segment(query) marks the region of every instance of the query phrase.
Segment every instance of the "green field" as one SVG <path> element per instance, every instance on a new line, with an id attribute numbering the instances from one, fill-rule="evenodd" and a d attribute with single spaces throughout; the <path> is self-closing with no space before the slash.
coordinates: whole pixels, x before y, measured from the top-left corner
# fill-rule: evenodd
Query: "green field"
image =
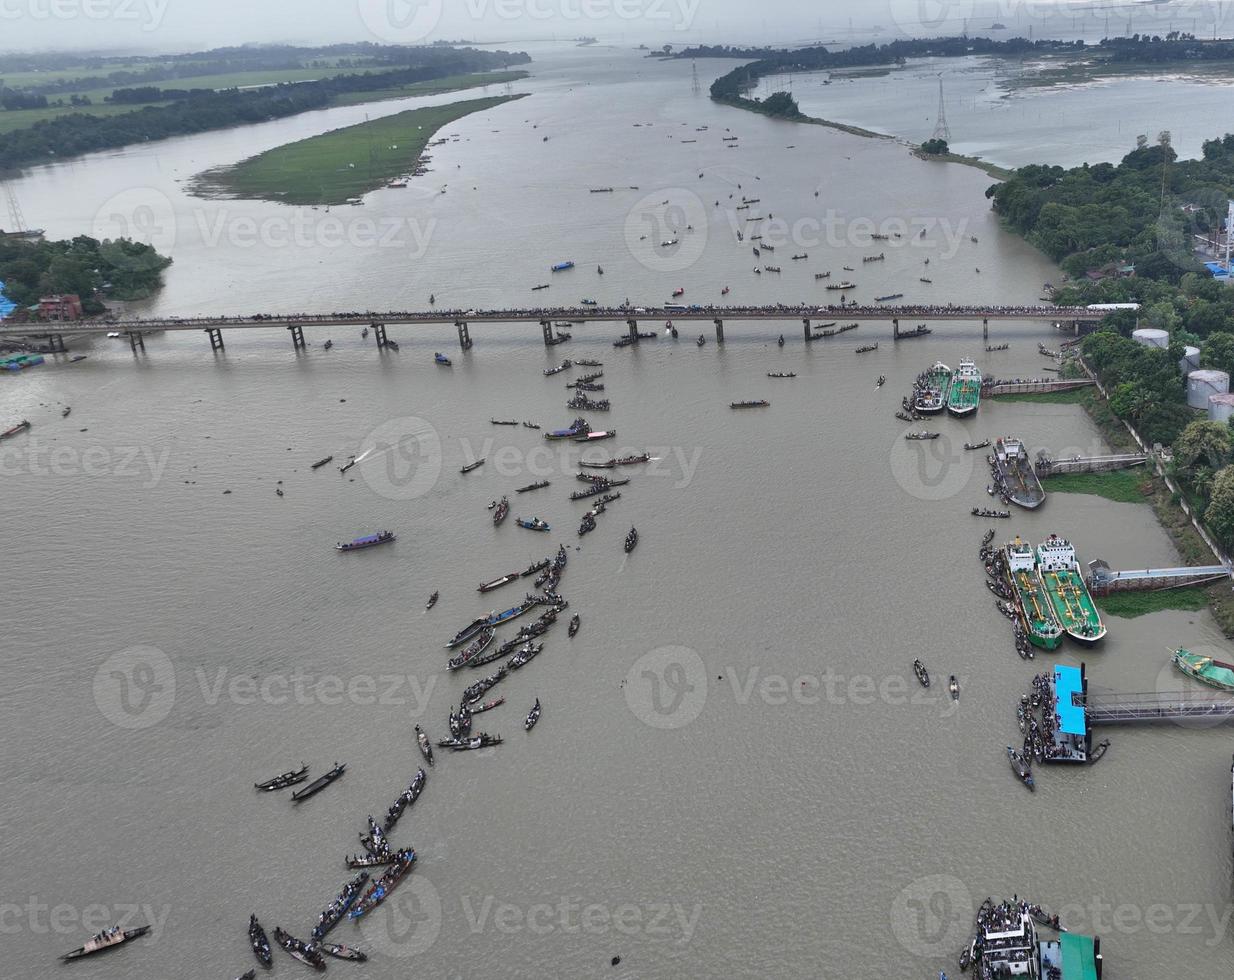
<path id="1" fill-rule="evenodd" d="M 1133 618 L 1153 612 L 1165 610 L 1199 611 L 1210 605 L 1205 589 L 1193 587 L 1182 588 L 1149 592 L 1127 592 L 1093 597 L 1098 607 L 1103 613 L 1123 618 Z"/>
<path id="2" fill-rule="evenodd" d="M 1151 474 L 1142 467 L 1134 467 L 1130 469 L 1098 473 L 1063 474 L 1046 478 L 1041 481 L 1045 492 L 1080 493 L 1097 495 L 1116 502 L 1144 503 L 1149 501 L 1143 487 L 1151 480 Z"/>
<path id="3" fill-rule="evenodd" d="M 200 174 L 194 189 L 199 194 L 262 199 L 291 204 L 339 204 L 384 185 L 389 179 L 412 172 L 426 145 L 440 128 L 470 114 L 492 108 L 522 96 L 501 96 L 464 101 L 441 106 L 409 110 L 278 147 L 232 166 Z"/>

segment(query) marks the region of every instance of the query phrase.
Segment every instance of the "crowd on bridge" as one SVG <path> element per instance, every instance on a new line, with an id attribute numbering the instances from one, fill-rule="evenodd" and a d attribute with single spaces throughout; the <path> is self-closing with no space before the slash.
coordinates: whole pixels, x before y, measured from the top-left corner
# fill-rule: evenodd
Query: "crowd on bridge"
<path id="1" fill-rule="evenodd" d="M 580 320 L 621 320 L 643 316 L 670 316 L 684 319 L 723 318 L 744 319 L 783 319 L 840 315 L 862 319 L 926 318 L 931 319 L 1047 319 L 1092 318 L 1093 312 L 1081 307 L 1058 307 L 1047 305 L 956 305 L 952 304 L 866 305 L 844 303 L 821 305 L 808 303 L 759 305 L 665 304 L 661 307 L 636 305 L 627 301 L 619 305 L 542 306 L 484 310 L 472 309 L 377 311 L 372 310 L 326 313 L 242 314 L 199 317 L 136 318 L 110 321 L 131 329 L 185 326 L 218 327 L 255 325 L 267 320 L 277 324 L 431 322 L 575 319 Z"/>

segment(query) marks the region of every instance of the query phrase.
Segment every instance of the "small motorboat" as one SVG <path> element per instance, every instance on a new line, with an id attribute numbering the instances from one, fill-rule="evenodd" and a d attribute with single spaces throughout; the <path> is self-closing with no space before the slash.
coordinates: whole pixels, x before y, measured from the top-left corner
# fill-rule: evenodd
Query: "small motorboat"
<path id="1" fill-rule="evenodd" d="M 431 768 L 435 765 L 433 755 L 431 743 L 427 735 L 418 723 L 414 727 L 419 747 L 423 756 Z"/>
<path id="2" fill-rule="evenodd" d="M 439 591 L 434 591 L 429 598 L 425 606 L 426 611 L 431 610 L 439 599 Z"/>
<path id="3" fill-rule="evenodd" d="M 450 358 L 437 351 L 434 355 L 435 363 L 442 366 L 451 366 L 452 364 Z"/>
<path id="4" fill-rule="evenodd" d="M 269 968 L 272 961 L 270 945 L 268 939 L 255 914 L 251 914 L 249 926 L 249 936 L 251 947 L 257 959 L 264 967 Z"/>
<path id="5" fill-rule="evenodd" d="M 539 698 L 537 697 L 534 704 L 527 715 L 525 721 L 525 730 L 529 732 L 536 724 L 540 717 L 541 713 L 541 704 Z"/>
<path id="6" fill-rule="evenodd" d="M 355 456 L 350 456 L 347 462 L 339 468 L 339 473 L 346 473 L 351 467 L 355 466 L 357 461 Z"/>
<path id="7" fill-rule="evenodd" d="M 538 518 L 534 518 L 530 520 L 523 519 L 520 517 L 515 520 L 519 526 L 528 529 L 543 532 L 547 532 L 551 530 L 550 525 Z"/>
<path id="8" fill-rule="evenodd" d="M 777 340 L 778 346 L 783 347 L 785 343 L 785 339 L 782 333 Z"/>
<path id="9" fill-rule="evenodd" d="M 636 528 L 632 527 L 625 538 L 624 549 L 626 553 L 631 553 L 638 544 L 639 536 Z"/>
<path id="10" fill-rule="evenodd" d="M 964 450 L 969 451 L 976 450 L 990 446 L 990 441 L 988 438 L 976 443 L 965 442 L 963 446 Z"/>
<path id="11" fill-rule="evenodd" d="M 284 772 L 280 775 L 266 781 L 254 784 L 255 788 L 264 792 L 270 792 L 285 788 L 303 781 L 307 778 L 309 767 L 302 763 L 301 769 Z"/>
<path id="12" fill-rule="evenodd" d="M 311 469 L 316 470 L 328 464 L 334 459 L 332 455 L 319 460 L 311 465 Z"/>
<path id="13" fill-rule="evenodd" d="M 916 677 L 924 688 L 930 688 L 930 680 L 928 672 L 924 666 L 920 659 L 915 659 L 912 666 Z"/>
<path id="14" fill-rule="evenodd" d="M 876 388 L 881 388 L 886 382 L 885 376 L 880 375 L 876 382 Z"/>
<path id="15" fill-rule="evenodd" d="M 318 793 L 344 774 L 346 764 L 340 764 L 336 762 L 335 767 L 300 790 L 292 792 L 291 796 L 292 801 L 298 803 Z"/>
<path id="16" fill-rule="evenodd" d="M 696 346 L 701 347 L 706 344 L 706 339 L 704 335 L 700 334 L 696 341 Z"/>
<path id="17" fill-rule="evenodd" d="M 1022 783 L 1032 791 L 1035 791 L 1035 783 L 1030 764 L 1027 759 L 1010 746 L 1006 747 L 1010 766 Z"/>
<path id="18" fill-rule="evenodd" d="M 328 350 L 332 349 L 333 345 L 333 341 L 331 339 L 327 339 L 323 345 L 323 350 Z"/>
<path id="19" fill-rule="evenodd" d="M 954 674 L 949 676 L 948 689 L 953 701 L 958 701 L 960 691 L 957 679 Z"/>
<path id="20" fill-rule="evenodd" d="M 571 638 L 577 634 L 580 626 L 580 618 L 578 614 L 574 614 L 571 619 L 568 628 L 568 636 Z"/>
<path id="21" fill-rule="evenodd" d="M 672 296 L 675 298 L 682 296 L 684 293 L 684 288 L 678 287 L 672 291 Z"/>
<path id="22" fill-rule="evenodd" d="M 62 412 L 62 417 L 68 417 L 71 412 L 71 406 L 66 406 Z"/>
<path id="23" fill-rule="evenodd" d="M 66 962 L 116 948 L 124 944 L 147 934 L 152 928 L 149 924 L 129 929 L 124 929 L 117 926 L 109 927 L 94 935 L 80 947 L 60 956 L 61 960 Z"/>
<path id="24" fill-rule="evenodd" d="M 465 465 L 460 469 L 460 473 L 465 474 L 469 473 L 485 464 L 485 458 L 481 458 L 471 463 Z"/>

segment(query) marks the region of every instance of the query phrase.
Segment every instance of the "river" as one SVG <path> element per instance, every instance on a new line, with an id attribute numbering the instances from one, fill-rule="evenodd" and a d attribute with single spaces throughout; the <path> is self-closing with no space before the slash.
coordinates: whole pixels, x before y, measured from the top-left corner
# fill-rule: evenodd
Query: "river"
<path id="1" fill-rule="evenodd" d="M 135 360 L 122 340 L 85 344 L 88 361 L 29 370 L 0 386 L 0 419 L 30 418 L 32 431 L 5 445 L 7 682 L 0 694 L 4 957 L 12 975 L 45 976 L 55 956 L 134 907 L 155 933 L 90 965 L 98 978 L 233 977 L 248 969 L 247 914 L 302 936 L 343 883 L 367 815 L 381 816 L 420 766 L 412 724 L 439 738 L 466 679 L 445 673 L 443 642 L 472 617 L 519 601 L 521 584 L 480 598 L 474 587 L 567 545 L 570 560 L 561 588 L 583 625 L 572 641 L 558 623 L 539 658 L 496 688 L 508 701 L 476 724 L 507 739 L 497 750 L 438 757 L 423 795 L 391 836 L 419 853 L 417 868 L 377 913 L 333 935 L 370 952 L 364 976 L 673 976 L 926 977 L 949 971 L 984 896 L 1027 895 L 1103 941 L 1108 977 L 1212 976 L 1229 965 L 1229 734 L 1176 727 L 1118 730 L 1098 767 L 1042 769 L 1032 797 L 1006 771 L 1018 696 L 1054 658 L 1020 661 L 975 556 L 984 528 L 1037 541 L 1056 531 L 1114 567 L 1163 566 L 1178 559 L 1148 507 L 1062 493 L 1010 521 L 976 521 L 968 508 L 988 502 L 984 462 L 960 443 L 1007 433 L 1059 453 L 1100 451 L 1100 436 L 1076 406 L 987 403 L 972 421 L 938 420 L 943 439 L 911 444 L 891 412 L 919 369 L 970 354 L 988 376 L 1038 376 L 1049 326 L 998 322 L 989 339 L 1011 350 L 986 354 L 973 324 L 939 323 L 932 338 L 893 346 L 887 324 L 803 346 L 798 327 L 728 322 L 725 346 L 662 338 L 614 351 L 617 326 L 578 326 L 569 345 L 546 352 L 535 325 L 474 325 L 475 349 L 460 354 L 452 328 L 390 328 L 402 350 L 382 355 L 350 328 L 296 357 L 284 330 L 228 335 L 220 355 L 197 333 L 155 335 Z M 854 279 L 857 299 L 903 291 L 907 302 L 1031 303 L 1057 270 L 992 219 L 979 170 L 916 161 L 899 145 L 722 109 L 692 90 L 690 64 L 643 61 L 633 51 L 535 49 L 531 97 L 458 122 L 416 189 L 375 191 L 362 207 L 317 211 L 189 197 L 182 182 L 197 171 L 400 104 L 341 109 L 86 158 L 33 172 L 15 185 L 27 215 L 55 236 L 75 234 L 90 215 L 146 226 L 175 258 L 162 293 L 137 308 L 157 314 L 410 308 L 533 305 L 532 284 L 551 281 L 551 302 L 663 302 L 680 286 L 688 302 L 827 301 L 816 271 Z M 620 435 L 593 453 L 651 451 L 590 536 L 575 534 L 584 505 L 567 500 L 580 451 L 489 418 L 567 423 L 565 380 L 541 372 L 565 356 L 601 359 L 612 413 L 588 418 Z M 1062 648 L 1058 662 L 1085 663 L 1098 689 L 1180 689 L 1166 652 L 1180 645 L 1232 655 L 1209 613 L 1161 612 L 1132 621 L 1113 618 L 1100 649 Z M 346 761 L 343 779 L 301 806 L 251 785 L 304 760 L 315 774 Z M 757 197 L 778 273 L 755 274 L 741 197 Z M 551 534 L 491 525 L 487 504 L 506 493 L 514 516 L 546 518 Z M 912 658 L 961 683 L 960 702 L 915 688 Z M 339 555 L 334 542 L 383 528 L 399 533 L 395 545 Z M 399 245 L 364 242 L 361 220 L 407 230 Z M 290 246 L 272 240 L 295 219 L 310 229 Z M 545 714 L 529 735 L 521 718 L 538 696 Z M 730 412 L 740 398 L 769 398 L 766 410 Z M 699 63 L 702 89 L 729 64 Z M 633 554 L 621 548 L 630 525 L 642 534 Z M 344 477 L 337 463 L 372 450 Z"/>

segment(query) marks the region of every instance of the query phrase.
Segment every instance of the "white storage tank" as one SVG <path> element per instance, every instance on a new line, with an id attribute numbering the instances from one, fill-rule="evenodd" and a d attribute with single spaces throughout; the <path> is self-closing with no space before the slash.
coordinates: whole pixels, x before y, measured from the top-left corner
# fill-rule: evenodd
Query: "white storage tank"
<path id="1" fill-rule="evenodd" d="M 1188 403 L 1191 408 L 1208 410 L 1210 396 L 1229 394 L 1229 374 L 1223 371 L 1208 369 L 1194 370 L 1188 374 Z"/>
<path id="2" fill-rule="evenodd" d="M 1214 394 L 1209 397 L 1208 414 L 1210 420 L 1227 424 L 1234 415 L 1234 394 L 1225 394 Z"/>
<path id="3" fill-rule="evenodd" d="M 1184 355 L 1179 364 L 1179 369 L 1184 375 L 1200 367 L 1200 349 L 1189 345 L 1184 348 Z"/>
<path id="4" fill-rule="evenodd" d="M 1169 344 L 1169 331 L 1149 328 L 1142 328 L 1132 331 L 1132 339 L 1145 346 L 1163 349 L 1167 348 Z"/>

